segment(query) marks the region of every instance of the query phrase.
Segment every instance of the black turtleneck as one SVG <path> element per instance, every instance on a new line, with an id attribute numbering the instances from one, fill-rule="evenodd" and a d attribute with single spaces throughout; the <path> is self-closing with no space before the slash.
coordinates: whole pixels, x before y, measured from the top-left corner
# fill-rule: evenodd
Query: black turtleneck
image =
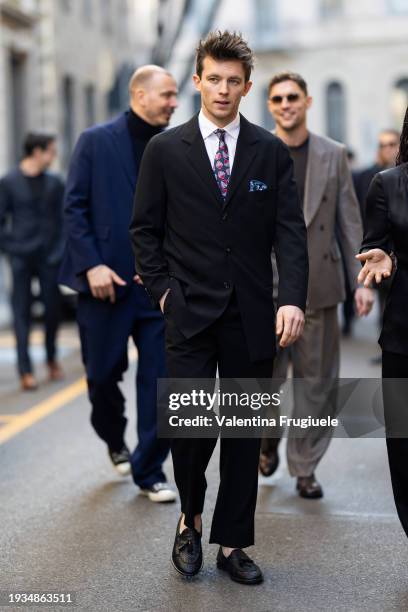
<path id="1" fill-rule="evenodd" d="M 126 114 L 128 129 L 130 134 L 135 158 L 136 171 L 138 172 L 142 156 L 143 156 L 144 150 L 149 140 L 155 135 L 161 132 L 162 128 L 158 126 L 153 126 L 146 122 L 131 109 L 129 109 Z"/>

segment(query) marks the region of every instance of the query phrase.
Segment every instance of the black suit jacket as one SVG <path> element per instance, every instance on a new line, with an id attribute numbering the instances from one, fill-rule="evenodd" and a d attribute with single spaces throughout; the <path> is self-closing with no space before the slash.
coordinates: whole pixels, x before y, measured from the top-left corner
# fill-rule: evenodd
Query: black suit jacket
<path id="1" fill-rule="evenodd" d="M 15 168 L 0 180 L 0 249 L 8 254 L 27 257 L 40 250 L 49 264 L 54 265 L 59 263 L 62 257 L 64 245 L 62 223 L 64 185 L 59 177 L 50 173 L 45 174 L 44 198 L 41 203 L 42 213 L 38 223 L 39 233 L 32 234 L 33 220 L 33 212 L 30 208 L 32 196 L 26 178 L 19 168 Z"/>
<path id="2" fill-rule="evenodd" d="M 370 186 L 367 198 L 366 219 L 366 228 L 361 251 L 373 248 L 380 248 L 387 252 L 394 251 L 398 262 L 396 271 L 387 298 L 383 319 L 383 326 L 379 342 L 383 350 L 408 355 L 408 240 L 408 163 L 397 167 L 380 172 L 374 178 Z"/>
<path id="3" fill-rule="evenodd" d="M 358 201 L 360 206 L 360 210 L 363 222 L 365 222 L 366 214 L 366 210 L 367 196 L 370 185 L 372 180 L 376 174 L 382 170 L 382 169 L 378 164 L 374 164 L 367 168 L 353 172 L 352 176 L 353 178 L 353 182 Z"/>
<path id="4" fill-rule="evenodd" d="M 305 309 L 308 274 L 308 262 L 305 225 L 293 175 L 293 165 L 288 150 L 282 142 L 270 133 L 250 123 L 241 115 L 240 130 L 227 198 L 222 199 L 195 116 L 187 123 L 154 137 L 146 148 L 142 162 L 136 191 L 130 232 L 136 259 L 136 268 L 156 306 L 167 287 L 172 288 L 166 300 L 166 308 L 180 331 L 188 338 L 204 329 L 221 315 L 235 288 L 251 358 L 255 361 L 273 357 L 275 350 L 273 287 L 271 256 L 272 246 L 276 253 L 280 277 L 278 306 L 291 304 Z M 250 191 L 250 181 L 262 181 L 266 187 L 263 191 Z"/>

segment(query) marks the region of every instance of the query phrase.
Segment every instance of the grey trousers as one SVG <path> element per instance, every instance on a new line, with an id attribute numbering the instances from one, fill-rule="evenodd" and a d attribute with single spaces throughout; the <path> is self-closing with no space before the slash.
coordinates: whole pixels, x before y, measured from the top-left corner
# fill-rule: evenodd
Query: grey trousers
<path id="1" fill-rule="evenodd" d="M 337 306 L 328 308 L 306 311 L 304 332 L 297 342 L 290 347 L 279 350 L 274 365 L 274 379 L 286 379 L 290 361 L 292 363 L 294 380 L 293 389 L 294 406 L 292 416 L 298 418 L 309 416 L 317 418 L 334 417 L 337 412 L 336 380 L 339 374 L 339 352 L 340 348 Z M 289 471 L 292 476 L 311 476 L 329 445 L 333 432 L 331 427 L 317 429 L 303 430 L 302 437 L 297 437 L 293 430 L 289 430 L 287 448 L 287 458 Z M 263 438 L 261 450 L 265 452 L 277 447 L 280 438 Z M 296 380 L 306 377 L 307 381 Z"/>

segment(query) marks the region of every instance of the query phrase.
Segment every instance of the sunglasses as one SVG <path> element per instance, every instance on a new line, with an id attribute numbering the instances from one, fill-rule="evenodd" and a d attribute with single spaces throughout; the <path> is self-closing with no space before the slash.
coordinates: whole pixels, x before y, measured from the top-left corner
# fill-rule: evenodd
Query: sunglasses
<path id="1" fill-rule="evenodd" d="M 387 143 L 379 143 L 378 147 L 381 149 L 388 148 L 398 147 L 399 143 L 400 142 L 391 142 Z"/>
<path id="2" fill-rule="evenodd" d="M 295 102 L 299 100 L 299 96 L 300 97 L 298 93 L 291 93 L 285 96 L 276 95 L 271 97 L 270 100 L 273 104 L 281 104 L 284 99 L 286 98 L 289 103 Z"/>

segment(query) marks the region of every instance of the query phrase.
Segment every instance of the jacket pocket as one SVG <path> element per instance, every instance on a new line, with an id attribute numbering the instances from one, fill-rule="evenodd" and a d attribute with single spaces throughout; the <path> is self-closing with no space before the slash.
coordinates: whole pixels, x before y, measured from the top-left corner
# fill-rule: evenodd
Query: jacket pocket
<path id="1" fill-rule="evenodd" d="M 336 240 L 331 246 L 330 250 L 331 258 L 333 261 L 337 261 L 341 259 L 341 252 L 338 244 Z"/>

